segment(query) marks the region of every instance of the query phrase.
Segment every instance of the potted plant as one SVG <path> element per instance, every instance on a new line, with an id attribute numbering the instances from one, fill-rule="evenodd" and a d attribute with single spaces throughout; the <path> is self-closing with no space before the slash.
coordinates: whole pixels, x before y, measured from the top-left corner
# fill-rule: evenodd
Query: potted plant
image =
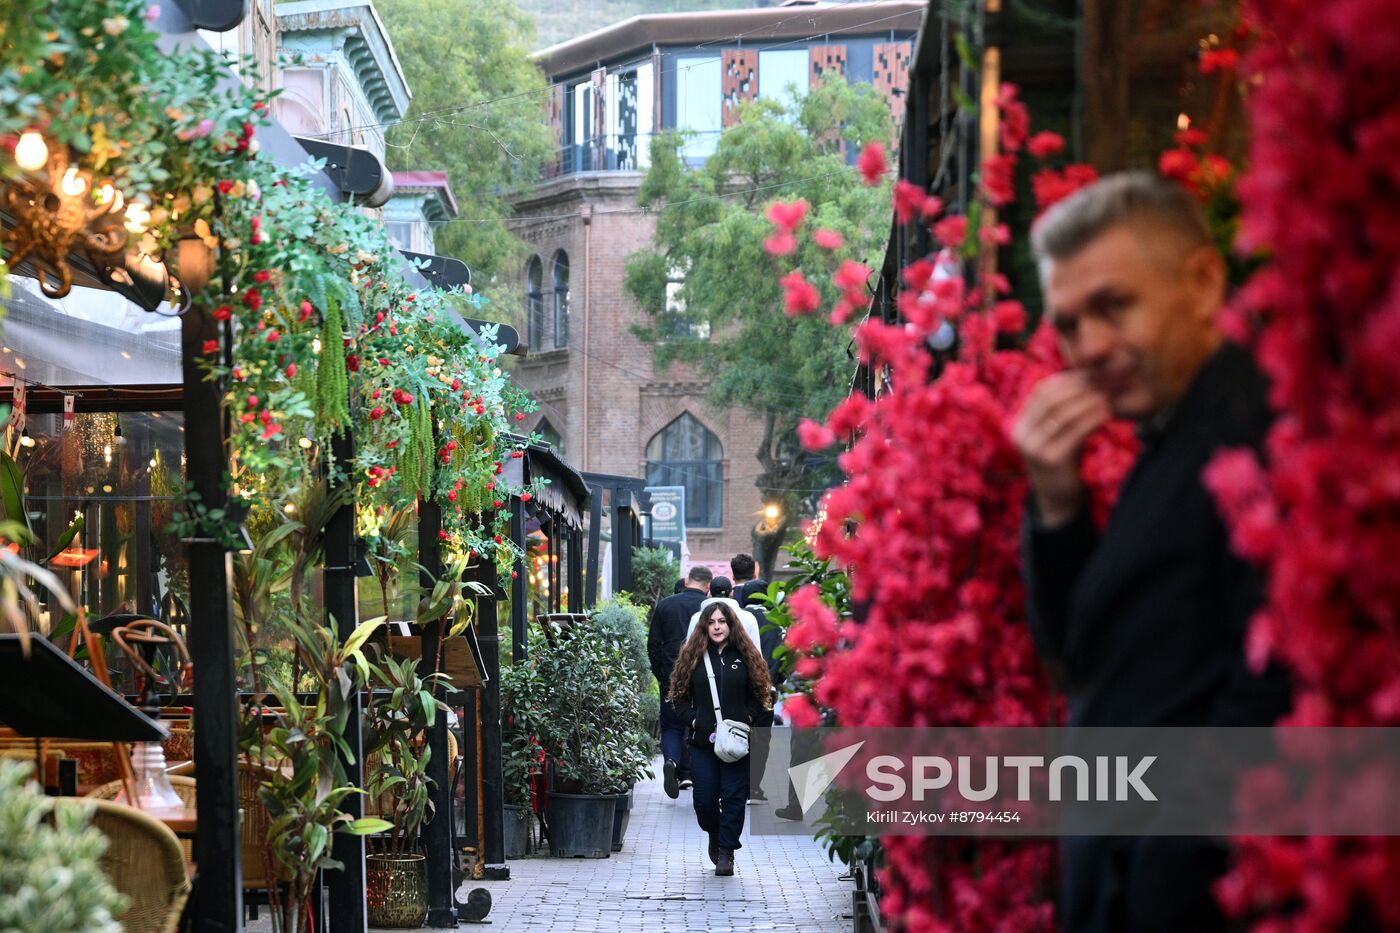
<path id="1" fill-rule="evenodd" d="M 502 666 L 501 693 L 503 714 L 502 755 L 504 794 L 503 840 L 506 858 L 519 858 L 527 853 L 533 806 L 532 780 L 541 774 L 542 748 L 529 727 L 531 694 L 540 689 L 537 672 L 531 664 L 511 664 Z"/>
<path id="2" fill-rule="evenodd" d="M 618 594 L 599 603 L 590 616 L 588 628 L 596 638 L 614 643 L 619 646 L 626 661 L 626 674 L 638 690 L 637 712 L 626 732 L 637 747 L 628 753 L 629 760 L 639 759 L 644 769 L 654 756 L 653 724 L 659 722 L 659 697 L 655 680 L 651 672 L 646 643 L 647 637 L 646 610 L 625 594 Z M 634 778 L 618 786 L 611 851 L 621 851 L 632 806 Z"/>
<path id="3" fill-rule="evenodd" d="M 548 763 L 549 794 L 546 813 L 551 855 L 570 857 L 606 858 L 612 851 L 614 821 L 620 795 L 628 793 L 632 782 L 648 773 L 649 760 L 637 740 L 640 700 L 635 677 L 629 668 L 621 645 L 582 624 L 563 631 L 552 622 L 543 624 L 541 648 L 533 662 L 540 682 L 549 688 L 531 694 L 531 728 L 543 744 Z"/>
<path id="4" fill-rule="evenodd" d="M 372 841 L 374 850 L 366 859 L 368 919 L 374 927 L 415 928 L 422 925 L 428 912 L 425 857 L 417 851 L 418 830 L 433 811 L 429 795 L 433 783 L 426 770 L 432 754 L 425 736 L 444 707 L 434 692 L 449 679 L 440 672 L 421 677 L 415 660 L 388 658 L 372 669 L 376 688 L 366 711 L 367 722 L 365 790 L 391 825 L 387 834 Z"/>
<path id="5" fill-rule="evenodd" d="M 267 709 L 244 730 L 244 753 L 261 761 L 277 761 L 282 767 L 265 768 L 258 796 L 268 815 L 267 846 L 268 878 L 280 878 L 285 883 L 269 885 L 274 933 L 305 933 L 316 887 L 317 872 L 343 867 L 332 856 L 331 836 L 337 831 L 366 835 L 387 830 L 391 824 L 375 818 L 354 819 L 340 808 L 348 795 L 355 792 L 347 780 L 340 758 L 351 709 L 350 699 L 368 680 L 370 666 L 361 649 L 382 618 L 363 622 L 342 644 L 329 625 L 313 624 L 292 628 L 304 672 L 316 682 L 311 702 L 304 704 L 290 686 L 269 675 L 267 679 L 281 708 Z M 270 728 L 259 727 L 262 716 L 274 719 Z"/>
<path id="6" fill-rule="evenodd" d="M 108 843 L 101 831 L 89 825 L 89 816 L 81 805 L 47 797 L 38 785 L 28 780 L 31 769 L 27 763 L 0 760 L 0 930 L 42 930 L 48 933 L 118 933 L 123 928 L 117 919 L 125 908 L 125 899 L 111 884 L 101 868 L 101 857 Z"/>

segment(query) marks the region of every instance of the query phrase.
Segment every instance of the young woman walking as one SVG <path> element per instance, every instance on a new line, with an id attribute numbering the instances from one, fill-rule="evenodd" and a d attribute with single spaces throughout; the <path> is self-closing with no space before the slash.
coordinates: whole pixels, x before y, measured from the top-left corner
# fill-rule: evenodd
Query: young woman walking
<path id="1" fill-rule="evenodd" d="M 770 675 L 759 649 L 745 633 L 737 615 L 727 603 L 716 603 L 704 609 L 700 621 L 683 645 L 673 670 L 667 698 L 680 710 L 689 709 L 693 725 L 692 746 L 693 801 L 699 826 L 709 835 L 708 854 L 718 876 L 733 876 L 734 851 L 739 848 L 750 781 L 748 756 L 730 763 L 716 756 L 714 743 L 717 721 L 713 696 L 718 694 L 720 718 L 753 724 L 770 704 Z M 714 677 L 712 694 L 710 670 Z"/>

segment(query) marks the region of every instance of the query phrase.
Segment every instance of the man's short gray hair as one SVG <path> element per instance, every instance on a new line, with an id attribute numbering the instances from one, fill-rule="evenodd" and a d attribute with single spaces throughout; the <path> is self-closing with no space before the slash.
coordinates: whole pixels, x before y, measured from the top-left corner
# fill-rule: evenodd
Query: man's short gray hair
<path id="1" fill-rule="evenodd" d="M 1200 203 L 1180 186 L 1144 170 L 1107 176 L 1075 193 L 1051 207 L 1036 223 L 1032 231 L 1032 247 L 1038 262 L 1066 259 L 1076 254 L 1109 229 L 1128 222 L 1145 221 L 1180 237 L 1192 248 L 1214 244 Z"/>

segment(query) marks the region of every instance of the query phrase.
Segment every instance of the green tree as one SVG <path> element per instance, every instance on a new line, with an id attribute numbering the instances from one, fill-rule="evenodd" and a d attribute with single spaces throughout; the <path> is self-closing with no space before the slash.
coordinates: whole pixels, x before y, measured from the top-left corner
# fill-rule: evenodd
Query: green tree
<path id="1" fill-rule="evenodd" d="M 755 482 L 765 502 L 780 505 L 779 517 L 753 529 L 754 553 L 767 576 L 796 518 L 806 512 L 833 475 L 833 463 L 813 460 L 797 443 L 796 428 L 802 417 L 820 418 L 847 393 L 853 369 L 847 330 L 830 328 L 823 313 L 792 318 L 785 314 L 779 274 L 800 267 L 822 291 L 826 309 L 834 305 L 837 291 L 822 272 L 845 258 L 871 265 L 883 249 L 889 229 L 889 189 L 865 185 L 847 157 L 868 141 L 892 138 L 889 108 L 871 85 L 824 84 L 787 104 L 761 99 L 743 106 L 739 122 L 724 131 L 702 168 L 689 168 L 681 151 L 682 138 L 670 133 L 652 143 L 652 165 L 639 192 L 639 204 L 660 209 L 653 246 L 630 256 L 624 282 L 648 316 L 633 332 L 652 345 L 658 369 L 683 361 L 709 380 L 708 400 L 717 407 L 743 408 L 763 427 L 757 450 L 733 453 L 735 463 L 751 452 L 762 471 Z M 771 257 L 762 244 L 774 230 L 764 214 L 771 201 L 803 198 L 811 205 L 794 256 Z M 834 256 L 817 246 L 808 234 L 819 227 L 839 232 L 846 242 Z"/>
<path id="2" fill-rule="evenodd" d="M 529 56 L 533 38 L 533 20 L 509 0 L 381 0 L 377 3 L 413 94 L 411 110 L 403 123 L 388 130 L 388 160 L 394 169 L 446 169 L 463 217 L 441 228 L 436 236 L 437 252 L 467 261 L 479 283 L 499 276 L 512 282 L 523 246 L 504 224 L 510 210 L 505 198 L 509 191 L 532 183 L 556 146 L 545 118 L 546 80 Z"/>

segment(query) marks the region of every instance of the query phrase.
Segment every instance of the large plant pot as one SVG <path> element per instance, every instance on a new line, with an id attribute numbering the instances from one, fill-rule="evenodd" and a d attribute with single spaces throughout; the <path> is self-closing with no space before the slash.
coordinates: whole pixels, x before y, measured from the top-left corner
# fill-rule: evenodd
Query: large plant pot
<path id="1" fill-rule="evenodd" d="M 508 859 L 521 858 L 527 854 L 530 820 L 530 811 L 527 807 L 514 805 L 504 805 L 503 832 L 504 856 Z"/>
<path id="2" fill-rule="evenodd" d="M 629 789 L 627 793 L 617 795 L 614 817 L 611 846 L 611 851 L 616 852 L 621 851 L 623 847 L 625 832 L 630 819 L 630 814 L 633 800 L 632 793 Z"/>
<path id="3" fill-rule="evenodd" d="M 383 928 L 420 928 L 426 919 L 428 906 L 425 857 L 419 854 L 391 855 L 370 854 L 366 859 L 367 882 L 366 889 L 369 926 Z"/>
<path id="4" fill-rule="evenodd" d="M 604 858 L 610 857 L 614 818 L 617 805 L 617 795 L 583 795 L 551 793 L 547 808 L 550 849 L 551 855 L 558 857 Z"/>

